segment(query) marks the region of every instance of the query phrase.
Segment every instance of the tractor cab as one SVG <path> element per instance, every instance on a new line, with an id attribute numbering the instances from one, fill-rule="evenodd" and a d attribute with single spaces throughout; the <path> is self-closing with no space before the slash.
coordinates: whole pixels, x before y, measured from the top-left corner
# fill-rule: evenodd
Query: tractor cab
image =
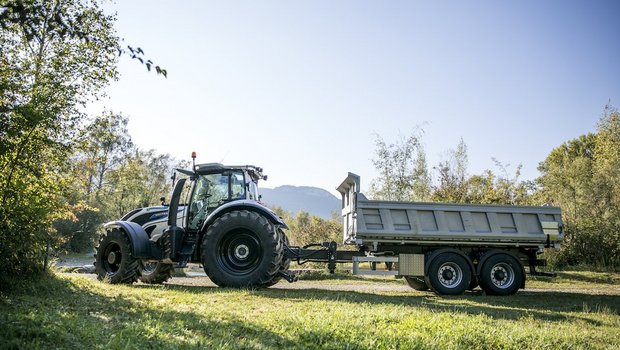
<path id="1" fill-rule="evenodd" d="M 249 202 L 255 205 L 259 202 L 258 181 L 267 178 L 262 172 L 262 168 L 250 165 L 244 166 L 227 166 L 217 163 L 195 165 L 195 170 L 191 177 L 192 182 L 192 186 L 191 190 L 187 192 L 188 211 L 185 226 L 186 230 L 199 230 L 202 226 L 208 216 L 222 206 L 234 202 L 239 205 L 238 201 Z"/>

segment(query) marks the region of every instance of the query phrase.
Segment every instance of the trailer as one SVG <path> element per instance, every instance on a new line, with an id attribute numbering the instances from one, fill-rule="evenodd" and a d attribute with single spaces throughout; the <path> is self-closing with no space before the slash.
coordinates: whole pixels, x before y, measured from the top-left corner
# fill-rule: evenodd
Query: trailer
<path id="1" fill-rule="evenodd" d="M 545 266 L 545 261 L 537 258 L 546 248 L 558 249 L 564 236 L 560 208 L 548 206 L 521 206 L 466 204 L 403 202 L 368 200 L 360 191 L 360 176 L 350 173 L 337 189 L 342 196 L 343 243 L 356 245 L 365 256 L 352 256 L 353 274 L 392 275 L 405 278 L 412 288 L 420 290 L 430 289 L 439 294 L 459 294 L 478 285 L 489 294 L 504 295 L 513 293 L 525 286 L 525 265 L 529 268 L 529 273 L 536 275 L 553 275 L 536 271 L 536 266 Z M 387 268 L 377 270 L 377 264 L 384 264 Z M 363 263 L 369 264 L 370 268 L 362 269 Z"/>
<path id="2" fill-rule="evenodd" d="M 333 274 L 338 263 L 351 263 L 354 275 L 391 275 L 404 279 L 415 290 L 431 290 L 441 295 L 460 294 L 479 285 L 487 294 L 504 295 L 512 294 L 525 286 L 526 265 L 530 274 L 552 274 L 536 271 L 536 266 L 544 266 L 544 260 L 538 258 L 545 248 L 558 248 L 564 236 L 560 208 L 548 207 L 379 201 L 369 200 L 360 192 L 360 176 L 350 173 L 337 188 L 342 197 L 343 244 L 353 246 L 353 250 L 339 250 L 337 242 L 319 242 L 302 247 L 290 245 L 286 234 L 287 224 L 271 210 L 260 203 L 258 180 L 267 180 L 259 166 L 228 166 L 210 163 L 193 166 L 191 170 L 176 169 L 187 177 L 177 180 L 168 205 L 141 209 L 127 214 L 121 220 L 105 224 L 105 233 L 100 237 L 95 256 L 95 268 L 99 279 L 111 283 L 132 283 L 138 280 L 147 283 L 162 283 L 169 279 L 174 268 L 183 267 L 189 262 L 201 263 L 211 280 L 220 287 L 259 288 L 272 286 L 283 279 L 293 283 L 297 278 L 289 269 L 291 262 L 323 262 Z"/>

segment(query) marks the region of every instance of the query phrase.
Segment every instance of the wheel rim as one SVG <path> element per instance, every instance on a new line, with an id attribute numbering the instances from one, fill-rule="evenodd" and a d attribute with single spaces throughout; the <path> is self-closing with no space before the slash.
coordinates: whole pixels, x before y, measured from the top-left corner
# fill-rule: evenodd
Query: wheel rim
<path id="1" fill-rule="evenodd" d="M 142 262 L 142 274 L 144 275 L 148 275 L 154 272 L 157 266 L 158 262 L 154 261 L 150 261 L 152 262 Z"/>
<path id="2" fill-rule="evenodd" d="M 451 262 L 446 262 L 439 267 L 437 274 L 438 280 L 441 285 L 447 288 L 454 288 L 460 285 L 463 279 L 463 273 L 461 268 L 458 264 Z"/>
<path id="3" fill-rule="evenodd" d="M 115 274 L 119 270 L 122 260 L 122 254 L 120 245 L 115 243 L 111 243 L 107 245 L 102 258 L 102 264 L 105 270 L 109 274 Z"/>
<path id="4" fill-rule="evenodd" d="M 225 270 L 230 273 L 244 275 L 253 272 L 258 266 L 262 259 L 263 250 L 257 236 L 254 232 L 247 230 L 243 230 L 230 233 L 223 237 L 219 245 L 217 262 L 220 268 Z"/>
<path id="5" fill-rule="evenodd" d="M 508 287 L 512 286 L 515 280 L 515 273 L 513 267 L 509 264 L 502 262 L 495 265 L 491 268 L 490 275 L 490 279 L 494 286 L 503 289 L 510 288 Z"/>

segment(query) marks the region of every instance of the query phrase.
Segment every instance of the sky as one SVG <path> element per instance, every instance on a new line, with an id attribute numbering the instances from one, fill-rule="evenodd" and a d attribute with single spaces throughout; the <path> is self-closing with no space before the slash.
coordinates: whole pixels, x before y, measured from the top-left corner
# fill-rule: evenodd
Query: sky
<path id="1" fill-rule="evenodd" d="M 117 12 L 116 30 L 125 43 L 143 48 L 147 57 L 168 70 L 168 79 L 158 76 L 128 57 L 119 58 L 120 79 L 107 88 L 108 97 L 88 107 L 91 114 L 107 108 L 129 118 L 129 132 L 138 147 L 170 154 L 178 159 L 190 159 L 191 151 L 197 151 L 199 163 L 251 164 L 262 166 L 270 179 L 261 186 L 271 188 L 282 185 L 313 186 L 334 191 L 350 171 L 361 176 L 363 190 L 378 174 L 373 165 L 375 134 L 390 142 L 420 129 L 430 168 L 437 165 L 462 138 L 468 147 L 470 175 L 489 169 L 496 170 L 492 157 L 509 166 L 510 173 L 521 163 L 523 180 L 538 177 L 537 166 L 557 145 L 594 130 L 606 103 L 620 107 L 620 1 L 194 1 L 120 0 L 105 7 L 108 12 Z"/>

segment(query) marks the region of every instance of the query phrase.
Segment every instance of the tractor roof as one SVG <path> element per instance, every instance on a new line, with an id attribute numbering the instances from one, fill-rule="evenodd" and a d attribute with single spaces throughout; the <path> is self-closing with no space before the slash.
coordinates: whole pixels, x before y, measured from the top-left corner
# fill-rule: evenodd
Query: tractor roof
<path id="1" fill-rule="evenodd" d="M 263 175 L 263 168 L 252 165 L 224 165 L 220 163 L 206 163 L 204 164 L 197 164 L 195 167 L 196 173 L 200 174 L 215 173 L 222 172 L 228 170 L 245 170 L 255 181 L 261 179 L 266 181 L 266 176 Z"/>

